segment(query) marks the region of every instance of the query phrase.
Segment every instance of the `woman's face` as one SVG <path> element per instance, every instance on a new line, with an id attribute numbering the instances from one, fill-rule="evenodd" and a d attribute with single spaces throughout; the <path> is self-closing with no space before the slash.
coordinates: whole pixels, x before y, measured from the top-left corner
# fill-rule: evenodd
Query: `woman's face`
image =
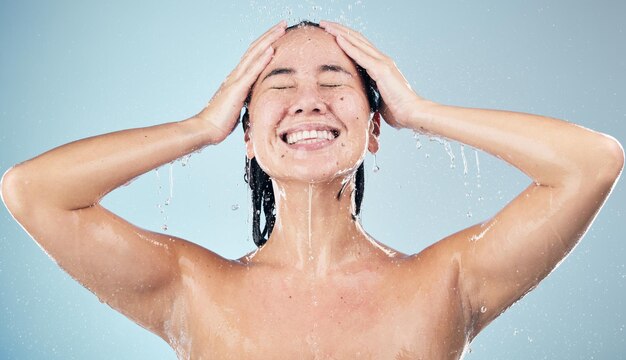
<path id="1" fill-rule="evenodd" d="M 337 45 L 334 37 L 320 28 L 304 27 L 289 32 L 273 44 L 275 51 L 273 59 L 261 74 L 253 87 L 249 106 L 250 126 L 246 135 L 246 151 L 249 158 L 255 157 L 262 169 L 274 179 L 319 182 L 331 180 L 337 177 L 344 177 L 356 170 L 369 146 L 371 151 L 377 151 L 377 138 L 370 133 L 374 126 L 370 121 L 369 106 L 362 82 L 352 61 Z"/>

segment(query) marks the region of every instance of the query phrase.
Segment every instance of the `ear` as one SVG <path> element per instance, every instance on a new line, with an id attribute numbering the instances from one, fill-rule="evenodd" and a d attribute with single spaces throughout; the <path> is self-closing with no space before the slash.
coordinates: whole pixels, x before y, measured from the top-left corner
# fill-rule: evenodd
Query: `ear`
<path id="1" fill-rule="evenodd" d="M 368 149 L 373 155 L 378 151 L 379 147 L 380 123 L 380 114 L 377 110 L 373 115 L 372 119 L 369 124 L 369 142 Z"/>
<path id="2" fill-rule="evenodd" d="M 251 139 L 250 138 L 250 133 L 251 129 L 249 126 L 248 128 L 244 133 L 244 138 L 246 150 L 246 155 L 249 160 L 250 160 L 255 157 L 254 156 L 254 152 Z"/>

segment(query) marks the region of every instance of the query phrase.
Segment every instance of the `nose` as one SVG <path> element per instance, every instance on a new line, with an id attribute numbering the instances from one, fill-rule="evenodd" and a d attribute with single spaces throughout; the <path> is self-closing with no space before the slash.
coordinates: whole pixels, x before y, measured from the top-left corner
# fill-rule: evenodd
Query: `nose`
<path id="1" fill-rule="evenodd" d="M 290 115 L 296 115 L 300 114 L 307 115 L 314 115 L 325 114 L 327 110 L 326 102 L 319 92 L 316 86 L 299 86 L 289 110 Z"/>

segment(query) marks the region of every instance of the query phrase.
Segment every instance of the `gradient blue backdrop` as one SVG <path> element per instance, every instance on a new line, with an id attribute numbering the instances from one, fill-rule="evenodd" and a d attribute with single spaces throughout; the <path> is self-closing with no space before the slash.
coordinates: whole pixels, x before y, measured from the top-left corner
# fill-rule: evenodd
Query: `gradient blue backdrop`
<path id="1" fill-rule="evenodd" d="M 504 109 L 542 114 L 567 120 L 614 136 L 625 145 L 626 83 L 625 1 L 407 1 L 403 2 L 335 1 L 160 1 L 75 2 L 69 1 L 0 1 L 0 7 L 0 170 L 69 141 L 102 133 L 184 119 L 200 110 L 252 41 L 267 28 L 284 17 L 292 24 L 302 19 L 339 21 L 358 29 L 394 59 L 419 94 L 436 102 L 464 106 Z M 535 290 L 501 316 L 476 338 L 466 359 L 622 359 L 626 353 L 626 245 L 623 232 L 625 195 L 623 181 L 616 188 L 584 239 L 563 264 Z M 479 152 L 480 172 L 473 149 L 465 148 L 469 172 L 464 176 L 460 144 L 452 143 L 453 162 L 441 143 L 421 137 L 422 148 L 418 150 L 412 132 L 384 127 L 377 161 L 381 171 L 372 172 L 373 159 L 368 154 L 362 224 L 377 239 L 404 252 L 418 252 L 436 240 L 492 216 L 531 182 L 522 172 L 489 155 Z M 110 309 L 58 268 L 2 207 L 0 213 L 0 359 L 175 359 L 175 353 L 160 339 Z M 130 186 L 116 190 L 104 199 L 104 205 L 139 226 L 158 231 L 167 224 L 167 232 L 189 239 L 232 259 L 255 248 L 249 234 L 247 189 L 243 179 L 243 132 L 239 129 L 224 143 L 192 155 L 185 167 L 180 161 L 143 175 Z"/>

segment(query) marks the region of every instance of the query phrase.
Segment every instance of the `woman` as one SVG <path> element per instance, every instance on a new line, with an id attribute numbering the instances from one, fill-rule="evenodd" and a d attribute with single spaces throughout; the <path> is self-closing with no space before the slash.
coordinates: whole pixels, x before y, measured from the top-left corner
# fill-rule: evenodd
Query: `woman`
<path id="1" fill-rule="evenodd" d="M 67 144 L 11 168 L 2 179 L 2 198 L 14 217 L 59 265 L 108 304 L 167 341 L 181 358 L 364 358 L 459 359 L 471 340 L 491 321 L 540 282 L 577 244 L 610 192 L 623 168 L 624 155 L 620 144 L 611 137 L 559 120 L 527 114 L 446 106 L 424 99 L 413 92 L 395 64 L 358 33 L 336 23 L 320 22 L 321 28 L 308 23 L 287 30 L 283 21 L 255 41 L 203 111 L 184 121 L 116 132 Z M 377 152 L 381 116 L 390 126 L 438 135 L 482 149 L 511 163 L 535 181 L 491 219 L 444 238 L 418 254 L 401 254 L 370 238 L 357 220 L 362 192 L 356 179 L 366 151 Z M 265 215 L 264 231 L 255 230 L 255 241 L 261 248 L 233 262 L 186 240 L 137 228 L 98 205 L 103 196 L 136 176 L 205 146 L 220 143 L 233 131 L 244 103 L 247 109 L 245 143 L 249 167 L 247 178 L 255 191 L 258 216 Z M 368 75 L 375 83 L 381 98 L 380 105 L 368 86 Z M 271 178 L 271 188 L 263 183 L 263 172 Z"/>

